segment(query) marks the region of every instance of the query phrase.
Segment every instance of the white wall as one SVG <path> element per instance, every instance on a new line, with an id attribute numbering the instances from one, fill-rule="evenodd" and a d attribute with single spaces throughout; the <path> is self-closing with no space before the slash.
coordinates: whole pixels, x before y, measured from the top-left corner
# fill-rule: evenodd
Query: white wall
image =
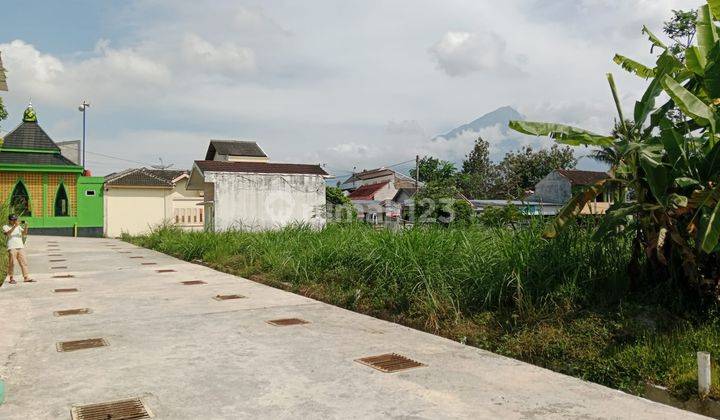
<path id="1" fill-rule="evenodd" d="M 569 180 L 555 171 L 553 171 L 535 185 L 535 194 L 531 197 L 535 201 L 550 203 L 565 203 L 572 197 L 572 188 Z"/>
<path id="2" fill-rule="evenodd" d="M 205 172 L 205 182 L 214 183 L 214 227 L 216 231 L 231 229 L 261 230 L 276 229 L 294 223 L 307 223 L 320 228 L 325 225 L 325 179 L 318 175 L 262 174 L 244 174 L 225 172 Z"/>
<path id="3" fill-rule="evenodd" d="M 172 204 L 170 197 L 171 190 L 158 188 L 108 188 L 105 192 L 105 207 L 106 211 L 105 224 L 105 235 L 109 237 L 118 237 L 124 232 L 136 235 L 146 233 L 154 226 L 164 222 Z"/>

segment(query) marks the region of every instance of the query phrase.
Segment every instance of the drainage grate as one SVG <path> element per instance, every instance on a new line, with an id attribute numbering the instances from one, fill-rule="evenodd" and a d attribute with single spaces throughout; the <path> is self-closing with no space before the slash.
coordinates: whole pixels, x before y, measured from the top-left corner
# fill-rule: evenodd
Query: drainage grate
<path id="1" fill-rule="evenodd" d="M 140 256 L 131 256 L 128 258 L 135 259 L 141 259 L 144 257 Z"/>
<path id="2" fill-rule="evenodd" d="M 51 269 L 66 269 L 69 267 L 65 266 L 54 266 L 56 267 L 51 267 Z"/>
<path id="3" fill-rule="evenodd" d="M 74 292 L 78 292 L 78 289 L 76 288 L 61 288 L 59 289 L 54 289 L 54 292 L 57 293 L 65 293 Z"/>
<path id="4" fill-rule="evenodd" d="M 213 299 L 220 301 L 236 299 L 241 299 L 246 297 L 241 295 L 235 294 L 231 294 L 229 295 L 216 295 Z"/>
<path id="5" fill-rule="evenodd" d="M 199 280 L 193 280 L 189 281 L 186 281 L 180 282 L 184 285 L 194 285 L 207 284 L 206 282 Z"/>
<path id="6" fill-rule="evenodd" d="M 172 269 L 159 269 L 161 270 L 156 270 L 157 273 L 165 273 L 176 272 L 176 270 Z"/>
<path id="7" fill-rule="evenodd" d="M 62 257 L 62 254 L 48 254 L 49 257 Z"/>
<path id="8" fill-rule="evenodd" d="M 109 346 L 106 340 L 102 338 L 91 338 L 93 339 L 88 339 L 72 341 L 58 342 L 56 345 L 58 352 L 67 352 L 100 347 Z"/>
<path id="9" fill-rule="evenodd" d="M 60 317 L 60 316 L 79 315 L 88 314 L 92 311 L 88 308 L 81 308 L 79 309 L 60 310 L 54 312 L 54 315 Z"/>
<path id="10" fill-rule="evenodd" d="M 394 353 L 380 355 L 358 359 L 357 358 L 356 362 L 366 365 L 386 373 L 391 373 L 414 368 L 426 366 L 425 364 L 413 360 L 401 355 Z"/>
<path id="11" fill-rule="evenodd" d="M 76 276 L 68 274 L 66 275 L 54 275 L 53 278 L 59 278 L 57 279 L 66 278 L 73 278 Z"/>
<path id="12" fill-rule="evenodd" d="M 73 406 L 71 410 L 72 420 L 134 420 L 151 419 L 153 416 L 151 412 L 139 398 L 130 399 L 78 406 Z"/>
<path id="13" fill-rule="evenodd" d="M 67 260 L 65 259 L 51 259 L 53 260 L 49 260 L 49 262 L 64 262 Z"/>
<path id="14" fill-rule="evenodd" d="M 287 318 L 285 319 L 279 319 L 267 321 L 269 324 L 277 326 L 287 326 L 307 324 L 310 322 L 297 318 Z"/>
<path id="15" fill-rule="evenodd" d="M 151 265 L 157 265 L 157 263 L 153 262 L 144 262 L 140 264 L 143 265 L 148 266 Z"/>
<path id="16" fill-rule="evenodd" d="M 119 251 L 120 254 L 129 254 L 132 252 L 130 251 Z"/>

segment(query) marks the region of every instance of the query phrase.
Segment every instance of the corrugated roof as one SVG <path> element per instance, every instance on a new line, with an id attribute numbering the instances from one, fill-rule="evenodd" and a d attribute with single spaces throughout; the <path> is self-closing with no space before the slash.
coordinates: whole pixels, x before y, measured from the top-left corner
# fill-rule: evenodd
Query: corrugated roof
<path id="1" fill-rule="evenodd" d="M 205 159 L 208 160 L 213 160 L 216 154 L 237 156 L 258 157 L 267 157 L 267 156 L 255 141 L 218 140 L 211 140 Z"/>
<path id="2" fill-rule="evenodd" d="M 34 149 L 51 150 L 60 152 L 59 148 L 37 122 L 23 122 L 11 132 L 5 136 L 2 145 L 3 148 L 13 148 Z"/>
<path id="3" fill-rule="evenodd" d="M 376 193 L 389 184 L 389 181 L 381 182 L 382 183 L 364 185 L 355 190 L 349 194 L 348 198 L 352 200 L 373 200 Z"/>
<path id="4" fill-rule="evenodd" d="M 241 162 L 221 161 L 203 160 L 194 162 L 201 171 L 222 172 L 268 173 L 289 174 L 302 174 L 319 175 L 324 176 L 329 175 L 319 165 L 303 164 L 274 163 L 252 162 Z"/>
<path id="5" fill-rule="evenodd" d="M 187 171 L 179 170 L 162 170 L 142 168 L 136 168 L 120 172 L 111 174 L 105 177 L 106 184 L 112 186 L 127 186 L 150 187 L 161 187 L 172 188 L 174 185 L 172 180 L 183 174 L 187 173 Z"/>
<path id="6" fill-rule="evenodd" d="M 592 185 L 596 183 L 601 180 L 609 178 L 609 175 L 605 172 L 592 171 L 574 170 L 566 170 L 558 169 L 557 172 L 566 178 L 570 181 L 572 185 Z"/>

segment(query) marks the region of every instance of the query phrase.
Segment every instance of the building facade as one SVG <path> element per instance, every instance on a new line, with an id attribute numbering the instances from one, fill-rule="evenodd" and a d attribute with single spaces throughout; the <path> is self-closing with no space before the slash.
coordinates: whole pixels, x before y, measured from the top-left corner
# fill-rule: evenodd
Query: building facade
<path id="1" fill-rule="evenodd" d="M 186 230 L 201 230 L 204 225 L 204 209 L 201 205 L 203 200 L 202 191 L 188 190 L 187 185 L 189 173 L 183 170 L 162 170 L 138 168 L 111 174 L 105 177 L 105 235 L 109 237 L 118 237 L 125 233 L 136 235 L 147 233 L 153 228 L 166 223 Z"/>
<path id="2" fill-rule="evenodd" d="M 33 232 L 41 234 L 73 236 L 102 236 L 103 216 L 103 177 L 83 176 L 84 169 L 63 156 L 60 149 L 38 123 L 34 109 L 30 106 L 24 111 L 23 122 L 4 138 L 0 147 L 0 197 L 3 197 L 4 205 L 26 222 Z"/>

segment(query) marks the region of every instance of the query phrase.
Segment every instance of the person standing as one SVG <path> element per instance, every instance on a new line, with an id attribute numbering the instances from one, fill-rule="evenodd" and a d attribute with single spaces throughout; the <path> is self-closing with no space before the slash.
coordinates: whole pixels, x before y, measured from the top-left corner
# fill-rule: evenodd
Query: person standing
<path id="1" fill-rule="evenodd" d="M 8 266 L 9 280 L 9 284 L 15 284 L 14 276 L 15 260 L 20 267 L 25 282 L 35 282 L 29 277 L 27 261 L 24 249 L 25 248 L 24 241 L 28 233 L 28 230 L 25 222 L 20 223 L 16 215 L 12 214 L 8 218 L 8 224 L 3 226 L 3 231 L 6 236 L 9 262 Z"/>

